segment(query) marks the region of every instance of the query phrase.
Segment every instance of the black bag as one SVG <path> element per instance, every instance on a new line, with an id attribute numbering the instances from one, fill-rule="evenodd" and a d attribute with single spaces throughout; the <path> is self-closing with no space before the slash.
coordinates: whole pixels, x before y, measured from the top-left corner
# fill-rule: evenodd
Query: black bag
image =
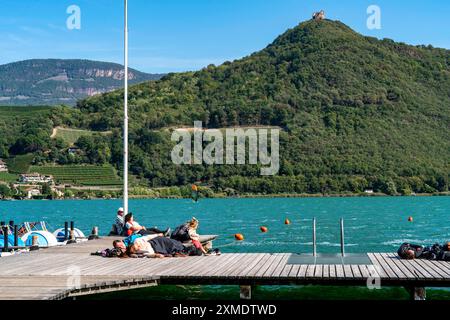
<path id="1" fill-rule="evenodd" d="M 122 251 L 119 249 L 115 248 L 111 249 L 107 248 L 108 249 L 100 250 L 90 254 L 93 255 L 100 256 L 104 257 L 109 258 L 115 257 L 119 257 L 122 255 Z"/>
<path id="2" fill-rule="evenodd" d="M 189 256 L 202 256 L 203 254 L 203 252 L 199 249 L 194 246 L 185 247 L 185 248 L 183 253 L 187 254 Z"/>
<path id="3" fill-rule="evenodd" d="M 442 251 L 440 257 L 439 255 L 438 260 L 446 261 L 450 261 L 450 251 Z"/>
<path id="4" fill-rule="evenodd" d="M 181 225 L 174 230 L 171 235 L 171 239 L 173 239 L 182 242 L 189 241 L 190 239 L 189 232 L 188 234 L 189 226 L 188 224 L 184 224 L 182 225 Z"/>
<path id="5" fill-rule="evenodd" d="M 443 251 L 441 246 L 438 244 L 434 244 L 433 246 L 424 248 L 423 252 L 421 256 L 422 259 L 433 260 L 439 260 L 439 258 L 442 254 Z"/>

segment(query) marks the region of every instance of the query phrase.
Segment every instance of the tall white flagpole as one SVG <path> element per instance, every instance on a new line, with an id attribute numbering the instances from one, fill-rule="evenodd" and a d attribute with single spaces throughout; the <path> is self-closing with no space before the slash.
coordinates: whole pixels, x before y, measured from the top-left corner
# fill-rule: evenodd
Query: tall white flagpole
<path id="1" fill-rule="evenodd" d="M 128 149 L 128 5 L 128 1 L 124 0 L 124 38 L 124 70 L 125 68 L 124 77 L 124 133 L 123 131 L 124 157 L 123 186 L 123 202 L 124 214 L 128 214 Z"/>

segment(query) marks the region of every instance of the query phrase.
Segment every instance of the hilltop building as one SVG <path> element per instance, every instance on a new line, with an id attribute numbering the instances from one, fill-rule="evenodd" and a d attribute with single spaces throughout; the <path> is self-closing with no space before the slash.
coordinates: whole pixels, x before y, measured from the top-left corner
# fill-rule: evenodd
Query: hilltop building
<path id="1" fill-rule="evenodd" d="M 319 11 L 321 12 L 315 12 L 312 17 L 313 20 L 317 20 L 320 21 L 325 19 L 325 14 L 324 10 Z"/>
<path id="2" fill-rule="evenodd" d="M 51 176 L 42 175 L 38 173 L 32 173 L 30 174 L 21 174 L 19 177 L 19 181 L 20 183 L 29 184 L 37 184 L 44 183 L 53 184 L 53 177 Z"/>
<path id="3" fill-rule="evenodd" d="M 8 168 L 6 163 L 2 160 L 0 158 L 0 172 L 8 172 Z"/>

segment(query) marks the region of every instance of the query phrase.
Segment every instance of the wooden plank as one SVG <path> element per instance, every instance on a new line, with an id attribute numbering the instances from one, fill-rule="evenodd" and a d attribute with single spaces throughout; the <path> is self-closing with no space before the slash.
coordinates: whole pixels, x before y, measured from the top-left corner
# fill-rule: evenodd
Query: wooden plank
<path id="1" fill-rule="evenodd" d="M 420 264 L 418 264 L 416 260 L 408 260 L 402 259 L 398 261 L 402 262 L 401 263 L 408 267 L 411 272 L 416 275 L 418 279 L 432 279 L 434 278 L 429 272 L 422 268 Z"/>
<path id="2" fill-rule="evenodd" d="M 323 274 L 323 266 L 321 265 L 316 265 L 315 271 L 314 273 L 314 277 L 317 278 L 322 278 Z"/>
<path id="3" fill-rule="evenodd" d="M 373 256 L 377 261 L 377 265 L 379 265 L 387 276 L 387 278 L 392 279 L 398 279 L 398 276 L 384 260 L 379 253 L 374 253 Z"/>
<path id="4" fill-rule="evenodd" d="M 195 267 L 203 265 L 203 260 L 199 259 L 202 257 L 181 257 L 177 258 L 171 258 L 170 264 L 161 274 L 161 276 L 168 277 L 168 276 L 175 277 L 180 277 L 189 272 L 193 272 Z"/>
<path id="5" fill-rule="evenodd" d="M 329 265 L 329 278 L 333 279 L 334 278 L 336 277 L 336 265 Z"/>
<path id="6" fill-rule="evenodd" d="M 350 265 L 343 265 L 344 274 L 345 278 L 354 278 L 352 270 Z"/>
<path id="7" fill-rule="evenodd" d="M 280 261 L 279 265 L 277 267 L 273 272 L 271 276 L 272 277 L 280 277 L 283 270 L 287 265 L 287 261 L 288 261 L 291 255 L 292 254 L 285 254 Z"/>
<path id="8" fill-rule="evenodd" d="M 359 265 L 359 270 L 362 278 L 366 278 L 366 279 L 370 277 L 370 273 L 369 270 L 368 270 L 366 265 Z"/>
<path id="9" fill-rule="evenodd" d="M 368 255 L 372 263 L 372 265 L 369 265 L 367 269 L 368 269 L 369 273 L 373 274 L 377 274 L 382 278 L 387 279 L 385 278 L 389 278 L 388 274 L 386 273 L 382 267 L 373 253 L 368 253 Z"/>
<path id="10" fill-rule="evenodd" d="M 258 265 L 256 265 L 251 269 L 247 272 L 243 273 L 243 275 L 241 276 L 248 277 L 254 277 L 254 276 L 265 264 L 270 258 L 272 256 L 269 254 L 264 254 L 262 258 L 259 262 Z"/>
<path id="11" fill-rule="evenodd" d="M 233 275 L 234 276 L 239 277 L 243 274 L 241 273 L 248 272 L 252 267 L 252 263 L 253 265 L 254 266 L 259 265 L 260 261 L 259 260 L 265 255 L 261 254 L 250 254 L 248 260 L 247 259 L 246 263 L 242 263 L 236 270 Z"/>
<path id="12" fill-rule="evenodd" d="M 439 273 L 439 278 L 443 278 L 442 279 L 450 277 L 450 274 L 444 270 L 440 268 L 438 264 L 432 264 L 433 260 L 423 260 L 423 263 L 431 269 L 433 269 L 438 275 Z M 436 260 L 435 262 L 437 262 Z"/>
<path id="13" fill-rule="evenodd" d="M 394 254 L 386 254 L 386 257 L 390 259 L 403 273 L 408 279 L 417 279 L 417 277 L 415 273 L 409 268 L 405 265 L 400 262 L 398 256 Z"/>
<path id="14" fill-rule="evenodd" d="M 387 278 L 386 274 L 382 273 L 384 272 L 382 268 L 378 265 L 366 265 L 366 268 L 369 274 L 369 277 L 372 278 L 379 278 L 380 280 L 384 278 Z"/>
<path id="15" fill-rule="evenodd" d="M 300 268 L 298 269 L 297 276 L 299 278 L 304 278 L 306 277 L 306 273 L 308 268 L 308 265 L 300 265 Z"/>
<path id="16" fill-rule="evenodd" d="M 266 258 L 267 254 L 258 254 L 254 259 L 245 269 L 240 272 L 239 277 L 241 279 L 247 276 L 248 273 L 255 268 L 260 265 L 265 258 Z"/>
<path id="17" fill-rule="evenodd" d="M 200 260 L 198 264 L 193 267 L 192 270 L 186 270 L 182 275 L 184 277 L 194 276 L 215 277 L 219 276 L 222 272 L 227 270 L 228 267 L 233 265 L 239 258 L 239 254 L 231 254 L 226 256 L 226 260 L 222 257 L 224 256 L 220 256 L 221 259 L 205 261 L 205 259 Z M 188 269 L 190 268 L 188 264 Z"/>
<path id="18" fill-rule="evenodd" d="M 288 276 L 291 278 L 296 278 L 300 268 L 300 265 L 296 264 L 297 265 L 292 265 L 292 267 L 290 271 Z"/>
<path id="19" fill-rule="evenodd" d="M 433 267 L 426 263 L 426 261 L 421 259 L 419 259 L 413 260 L 418 264 L 425 270 L 434 278 L 437 279 L 443 279 L 444 277 L 438 272 Z"/>
<path id="20" fill-rule="evenodd" d="M 51 264 L 48 263 L 49 261 L 47 257 L 33 255 L 33 256 L 30 255 L 27 260 L 23 259 L 21 265 L 2 271 L 2 275 L 12 274 L 17 275 L 21 275 L 31 274 L 37 271 L 42 270 L 46 271 L 46 270 L 54 265 L 58 267 L 64 266 L 65 267 L 68 265 L 66 259 L 53 259 Z M 5 259 L 7 263 L 9 259 L 14 257 L 10 257 L 6 258 L 1 258 L 3 264 L 3 259 Z M 74 257 L 80 261 L 84 260 L 80 257 Z"/>
<path id="21" fill-rule="evenodd" d="M 357 278 L 362 278 L 362 274 L 361 273 L 358 265 L 351 265 L 351 269 L 354 277 Z"/>
<path id="22" fill-rule="evenodd" d="M 185 276 L 197 276 L 212 277 L 217 276 L 228 270 L 228 268 L 234 266 L 236 261 L 240 258 L 238 254 L 228 254 L 226 257 L 222 256 L 215 260 L 210 260 L 206 261 L 203 259 L 200 264 L 192 270 L 186 272 Z"/>
<path id="23" fill-rule="evenodd" d="M 131 261 L 121 261 L 111 268 L 107 270 L 102 271 L 102 274 L 106 275 L 117 274 L 121 274 L 126 269 L 130 274 L 137 275 L 149 275 L 147 276 L 155 275 L 159 275 L 158 270 L 164 269 L 169 265 L 173 263 L 173 259 L 177 259 L 168 257 L 166 258 L 142 258 L 139 265 L 134 269 L 130 267 Z"/>
<path id="24" fill-rule="evenodd" d="M 449 278 L 450 278 L 450 264 L 449 262 L 441 261 L 434 261 L 432 260 L 428 262 L 432 264 L 437 268 L 439 268 L 442 272 L 442 274 Z"/>
<path id="25" fill-rule="evenodd" d="M 232 259 L 229 260 L 231 260 L 230 263 L 226 264 L 227 265 L 220 266 L 218 272 L 213 276 L 227 277 L 225 276 L 231 269 L 235 268 L 241 264 L 241 256 L 242 255 L 238 254 Z M 196 275 L 200 275 L 202 274 L 198 274 Z"/>
<path id="26" fill-rule="evenodd" d="M 281 272 L 279 276 L 281 278 L 287 277 L 289 274 L 293 266 L 294 265 L 288 264 L 286 264 Z"/>
<path id="27" fill-rule="evenodd" d="M 255 275 L 257 277 L 262 277 L 269 268 L 274 264 L 280 263 L 279 262 L 279 256 L 275 254 L 272 254 L 270 258 Z"/>
<path id="28" fill-rule="evenodd" d="M 186 262 L 182 261 L 177 260 L 178 258 L 162 258 L 160 262 L 155 266 L 151 268 L 150 274 L 155 275 L 167 275 L 167 274 L 171 269 L 176 267 L 181 264 L 186 264 Z M 173 259 L 176 259 L 177 261 L 178 262 L 174 262 Z"/>
<path id="29" fill-rule="evenodd" d="M 274 277 L 274 273 L 278 268 L 279 270 L 279 265 L 283 265 L 283 267 L 286 263 L 288 258 L 288 254 L 277 254 L 277 256 L 276 260 L 266 271 L 262 276 L 265 277 L 270 277 L 270 278 Z"/>
<path id="30" fill-rule="evenodd" d="M 345 277 L 343 265 L 335 265 L 336 269 L 336 277 L 339 279 L 344 279 Z"/>
<path id="31" fill-rule="evenodd" d="M 305 276 L 308 278 L 310 278 L 314 277 L 315 273 L 316 265 L 308 265 L 307 268 Z"/>
<path id="32" fill-rule="evenodd" d="M 391 269 L 397 276 L 400 279 L 407 279 L 407 277 L 399 267 L 394 263 L 393 259 L 386 255 L 387 254 L 381 253 L 383 254 L 378 254 Z M 404 269 L 403 267 L 402 269 Z"/>
<path id="33" fill-rule="evenodd" d="M 235 275 L 239 274 L 240 270 L 242 270 L 252 261 L 253 257 L 253 255 L 251 254 L 242 254 L 239 258 L 239 263 L 234 264 L 233 266 L 229 268 L 229 270 L 223 273 L 223 276 L 226 277 L 232 277 L 230 276 Z"/>
<path id="34" fill-rule="evenodd" d="M 323 278 L 329 278 L 329 265 L 323 265 L 323 271 L 322 269 L 323 274 Z"/>

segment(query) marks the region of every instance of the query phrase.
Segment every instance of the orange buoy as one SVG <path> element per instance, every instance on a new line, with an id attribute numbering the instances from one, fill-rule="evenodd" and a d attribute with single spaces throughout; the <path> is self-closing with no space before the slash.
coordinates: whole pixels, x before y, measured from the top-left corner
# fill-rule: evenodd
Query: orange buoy
<path id="1" fill-rule="evenodd" d="M 413 218 L 411 215 L 408 219 L 409 222 L 413 222 Z"/>
<path id="2" fill-rule="evenodd" d="M 286 224 L 284 225 L 290 225 L 291 224 L 290 220 L 286 218 L 284 223 Z"/>
<path id="3" fill-rule="evenodd" d="M 235 234 L 234 236 L 236 240 L 241 241 L 245 240 L 244 239 L 244 236 L 241 234 Z"/>
<path id="4" fill-rule="evenodd" d="M 198 191 L 198 188 L 194 183 L 191 188 L 192 188 L 193 191 Z"/>
<path id="5" fill-rule="evenodd" d="M 265 233 L 268 232 L 268 228 L 264 226 L 261 226 L 260 228 L 261 232 Z"/>

